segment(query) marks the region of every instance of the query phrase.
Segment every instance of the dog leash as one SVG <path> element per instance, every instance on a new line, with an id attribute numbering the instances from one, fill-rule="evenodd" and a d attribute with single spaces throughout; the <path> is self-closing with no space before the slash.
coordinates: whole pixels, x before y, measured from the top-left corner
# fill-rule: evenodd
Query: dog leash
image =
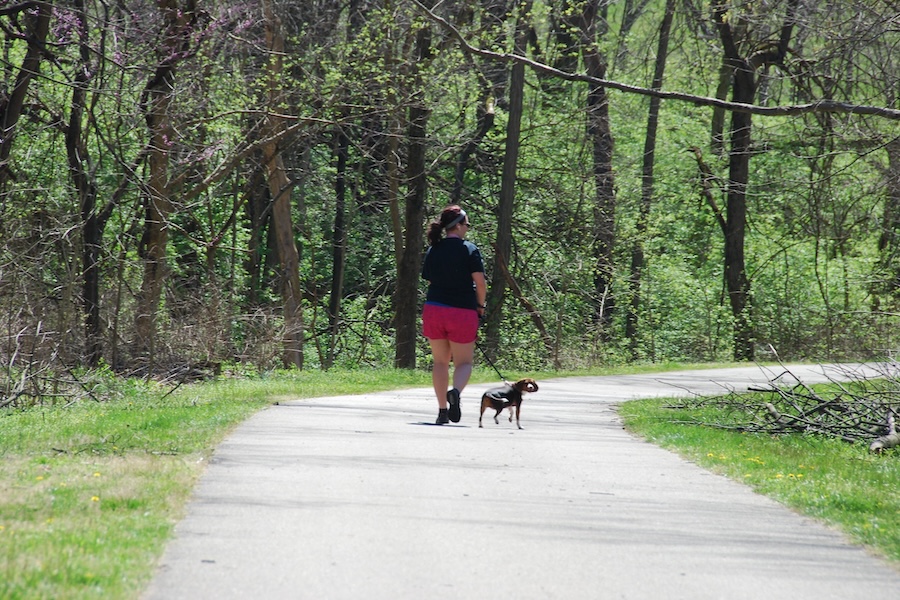
<path id="1" fill-rule="evenodd" d="M 481 352 L 483 356 L 487 362 L 494 370 L 500 378 L 504 383 L 509 384 L 509 381 L 502 375 L 498 369 L 491 360 L 481 345 L 480 345 L 476 339 L 475 344 Z"/>

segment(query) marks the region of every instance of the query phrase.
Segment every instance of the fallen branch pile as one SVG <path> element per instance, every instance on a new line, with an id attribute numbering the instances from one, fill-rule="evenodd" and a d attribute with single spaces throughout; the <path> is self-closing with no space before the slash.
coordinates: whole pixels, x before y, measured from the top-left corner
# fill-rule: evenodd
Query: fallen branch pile
<path id="1" fill-rule="evenodd" d="M 900 446 L 900 435 L 895 424 L 900 410 L 900 365 L 892 362 L 877 365 L 867 365 L 866 373 L 849 369 L 835 371 L 836 375 L 828 377 L 829 383 L 820 385 L 815 389 L 803 383 L 786 368 L 766 385 L 749 389 L 752 394 L 732 392 L 724 397 L 690 399 L 674 408 L 698 409 L 710 406 L 719 408 L 715 422 L 704 418 L 691 423 L 742 432 L 776 435 L 802 433 L 821 435 L 855 443 L 866 442 L 873 453 Z M 877 373 L 872 377 L 872 369 Z"/>

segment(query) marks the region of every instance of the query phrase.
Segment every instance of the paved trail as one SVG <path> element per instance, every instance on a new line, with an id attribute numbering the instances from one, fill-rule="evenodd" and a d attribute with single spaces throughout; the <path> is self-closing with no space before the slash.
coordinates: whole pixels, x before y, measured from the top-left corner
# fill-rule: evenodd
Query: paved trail
<path id="1" fill-rule="evenodd" d="M 458 426 L 432 426 L 436 411 L 429 389 L 288 402 L 262 411 L 241 425 L 216 451 L 144 597 L 148 600 L 207 599 L 509 599 L 556 598 L 839 600 L 897 598 L 900 593 L 900 570 L 848 543 L 841 534 L 624 432 L 613 404 L 638 397 L 720 393 L 767 381 L 781 372 L 747 368 L 661 374 L 548 380 L 524 402 L 521 432 L 505 420 L 477 429 L 477 399 L 487 386 L 470 386 L 463 396 L 463 419 Z M 824 379 L 822 367 L 791 367 L 806 383 Z"/>

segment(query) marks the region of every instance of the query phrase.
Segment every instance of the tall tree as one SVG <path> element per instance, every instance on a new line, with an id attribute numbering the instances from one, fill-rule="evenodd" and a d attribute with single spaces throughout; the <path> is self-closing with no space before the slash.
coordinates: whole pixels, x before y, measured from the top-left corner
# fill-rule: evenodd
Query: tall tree
<path id="1" fill-rule="evenodd" d="M 406 174 L 408 185 L 405 201 L 402 250 L 397 267 L 397 283 L 393 299 L 394 307 L 394 324 L 396 331 L 394 366 L 400 368 L 415 368 L 416 356 L 418 296 L 424 235 L 425 207 L 427 188 L 426 148 L 427 134 L 427 125 L 430 112 L 425 102 L 424 83 L 420 70 L 432 57 L 432 33 L 429 25 L 418 29 L 415 39 L 415 60 L 411 63 L 413 88 L 408 112 L 407 157 Z"/>
<path id="2" fill-rule="evenodd" d="M 287 175 L 282 154 L 285 126 L 281 111 L 283 100 L 282 78 L 283 74 L 284 41 L 281 22 L 272 0 L 263 0 L 268 58 L 266 72 L 268 99 L 268 112 L 263 130 L 266 138 L 271 140 L 263 145 L 262 152 L 272 204 L 272 223 L 279 260 L 279 277 L 283 303 L 284 324 L 282 364 L 287 367 L 292 366 L 302 369 L 304 364 L 304 339 L 305 331 L 302 310 L 302 292 L 299 275 L 299 255 L 294 235 L 291 195 L 293 183 Z"/>
<path id="3" fill-rule="evenodd" d="M 99 258 L 102 247 L 102 234 L 111 210 L 97 211 L 98 188 L 95 173 L 90 167 L 91 160 L 85 132 L 85 113 L 88 108 L 89 88 L 96 71 L 90 39 L 90 27 L 84 0 L 74 0 L 71 11 L 76 23 L 79 49 L 75 75 L 72 79 L 72 92 L 69 118 L 65 128 L 65 141 L 70 176 L 78 197 L 82 222 L 82 297 L 85 319 L 85 358 L 87 366 L 98 367 L 102 354 L 102 326 L 100 316 L 100 281 Z M 99 36 L 106 36 L 105 23 L 99 29 Z M 102 48 L 106 45 L 101 42 L 97 45 Z"/>
<path id="4" fill-rule="evenodd" d="M 507 283 L 504 271 L 499 265 L 510 265 L 514 208 L 516 199 L 517 179 L 522 119 L 524 111 L 525 65 L 517 61 L 511 68 L 508 90 L 509 97 L 505 147 L 503 161 L 499 198 L 496 211 L 497 227 L 494 246 L 494 264 L 487 299 L 487 319 L 486 340 L 489 353 L 496 354 L 499 344 L 499 334 Z M 516 54 L 523 56 L 527 53 L 526 43 L 530 25 L 528 20 L 532 4 L 530 0 L 518 3 L 515 19 L 514 50 Z"/>
<path id="5" fill-rule="evenodd" d="M 734 358 L 739 361 L 754 360 L 754 344 L 751 290 L 745 262 L 745 241 L 747 221 L 747 188 L 749 183 L 752 136 L 752 118 L 749 112 L 733 111 L 731 116 L 727 199 L 725 215 L 724 277 L 734 322 Z M 756 52 L 757 45 L 742 44 L 754 50 L 747 54 L 741 52 L 742 41 L 738 36 L 740 16 L 734 13 L 732 4 L 723 0 L 714 0 L 712 5 L 714 20 L 719 33 L 725 59 L 732 72 L 732 102 L 750 105 L 754 103 L 758 84 L 757 71 L 765 65 L 782 65 L 788 50 L 799 0 L 787 0 L 784 17 L 777 41 L 773 44 L 761 44 L 762 50 Z"/>
<path id="6" fill-rule="evenodd" d="M 147 126 L 149 138 L 147 146 L 148 179 L 146 187 L 144 227 L 142 246 L 144 269 L 135 323 L 136 353 L 144 356 L 152 363 L 154 359 L 158 310 L 166 277 L 166 257 L 169 238 L 169 219 L 174 207 L 173 198 L 178 182 L 170 176 L 171 155 L 178 136 L 170 111 L 174 95 L 177 67 L 190 51 L 198 18 L 196 0 L 158 0 L 158 9 L 161 20 L 161 31 L 157 54 L 157 63 L 153 73 L 146 83 L 141 98 L 141 105 Z"/>
<path id="7" fill-rule="evenodd" d="M 344 292 L 344 283 L 346 266 L 347 242 L 346 220 L 347 180 L 347 167 L 349 151 L 349 138 L 340 126 L 335 133 L 334 153 L 336 160 L 335 193 L 335 203 L 333 225 L 331 241 L 332 253 L 332 266 L 331 289 L 329 297 L 328 313 L 329 325 L 329 342 L 324 366 L 329 369 L 334 363 L 336 345 L 340 331 L 340 317 L 342 300 Z"/>
<path id="8" fill-rule="evenodd" d="M 10 154 L 15 137 L 16 126 L 24 110 L 30 84 L 40 74 L 40 66 L 45 54 L 53 6 L 51 2 L 22 2 L 0 9 L 0 16 L 10 17 L 13 21 L 13 26 L 17 28 L 19 21 L 18 17 L 24 13 L 22 30 L 19 34 L 26 42 L 27 48 L 11 92 L 0 97 L 0 163 L 0 193 L 5 192 L 6 184 L 12 175 L 9 163 Z"/>
<path id="9" fill-rule="evenodd" d="M 594 318 L 603 337 L 608 336 L 614 301 L 612 290 L 614 271 L 615 221 L 616 205 L 613 166 L 614 143 L 611 128 L 609 109 L 609 99 L 606 87 L 592 80 L 588 85 L 586 104 L 586 124 L 587 136 L 592 148 L 592 169 L 594 181 L 593 226 L 592 238 L 595 268 L 594 273 Z M 578 33 L 578 45 L 586 74 L 595 80 L 605 80 L 608 62 L 599 45 L 599 36 L 606 32 L 605 3 L 600 0 L 587 0 L 582 2 L 573 2 L 569 12 L 572 25 Z"/>
<path id="10" fill-rule="evenodd" d="M 625 334 L 628 341 L 632 358 L 638 358 L 638 327 L 641 304 L 641 280 L 645 262 L 644 247 L 644 238 L 646 234 L 654 195 L 654 172 L 658 124 L 661 100 L 657 97 L 650 97 L 641 173 L 641 198 L 635 236 L 631 251 L 630 284 L 631 303 L 626 319 L 626 329 Z M 676 0 L 666 0 L 665 11 L 659 31 L 654 74 L 651 89 L 661 89 L 668 55 L 669 37 L 675 9 Z"/>

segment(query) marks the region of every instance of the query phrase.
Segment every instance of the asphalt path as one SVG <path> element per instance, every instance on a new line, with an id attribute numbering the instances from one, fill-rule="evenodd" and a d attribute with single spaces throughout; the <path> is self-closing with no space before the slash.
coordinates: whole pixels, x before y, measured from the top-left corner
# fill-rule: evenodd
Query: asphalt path
<path id="1" fill-rule="evenodd" d="M 524 400 L 521 431 L 502 417 L 498 426 L 486 416 L 484 429 L 478 429 L 478 398 L 487 385 L 469 385 L 462 397 L 463 420 L 457 425 L 432 426 L 437 410 L 430 390 L 421 389 L 283 402 L 260 412 L 239 426 L 216 450 L 144 596 L 145 600 L 210 599 L 564 599 L 863 599 L 899 597 L 900 569 L 850 543 L 841 533 L 625 432 L 615 411 L 616 404 L 634 398 L 719 394 L 765 383 L 782 374 L 784 369 L 743 368 L 641 375 L 540 380 L 540 390 Z M 808 383 L 844 376 L 828 367 L 790 366 L 790 373 Z"/>

